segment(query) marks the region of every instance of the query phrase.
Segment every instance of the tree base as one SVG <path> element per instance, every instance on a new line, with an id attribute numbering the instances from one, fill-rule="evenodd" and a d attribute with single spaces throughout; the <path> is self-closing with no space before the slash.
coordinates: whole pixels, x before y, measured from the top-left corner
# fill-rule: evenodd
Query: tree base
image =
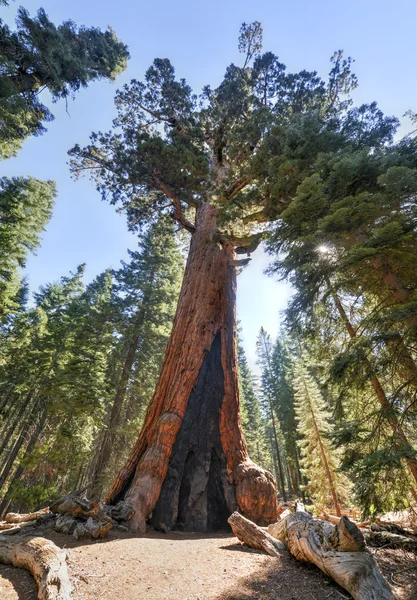
<path id="1" fill-rule="evenodd" d="M 219 418 L 224 392 L 224 379 L 221 358 L 221 335 L 217 334 L 199 372 L 197 383 L 190 395 L 182 424 L 172 449 L 167 472 L 150 522 L 154 528 L 204 532 L 228 529 L 227 519 L 236 507 L 235 488 L 229 482 L 226 459 L 221 444 L 219 428 Z"/>

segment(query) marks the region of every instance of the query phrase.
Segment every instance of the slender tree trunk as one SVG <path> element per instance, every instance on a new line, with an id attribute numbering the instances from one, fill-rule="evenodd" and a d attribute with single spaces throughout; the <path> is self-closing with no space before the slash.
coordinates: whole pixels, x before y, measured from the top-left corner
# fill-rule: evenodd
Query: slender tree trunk
<path id="1" fill-rule="evenodd" d="M 299 488 L 297 484 L 297 480 L 295 474 L 294 468 L 292 464 L 290 462 L 288 465 L 289 473 L 292 485 L 294 495 L 299 495 Z"/>
<path id="2" fill-rule="evenodd" d="M 20 434 L 15 442 L 13 447 L 10 452 L 6 463 L 0 476 L 0 490 L 5 482 L 11 470 L 20 450 L 24 444 L 28 436 L 31 427 L 33 423 L 33 419 L 36 412 L 39 406 L 39 402 L 36 402 L 33 406 L 31 411 L 28 417 L 23 426 Z"/>
<path id="3" fill-rule="evenodd" d="M 9 506 L 10 502 L 9 501 L 10 495 L 13 491 L 13 488 L 17 481 L 19 481 L 25 469 L 24 462 L 27 457 L 32 453 L 39 438 L 40 434 L 44 428 L 47 416 L 47 410 L 45 406 L 36 426 L 31 434 L 30 440 L 26 449 L 23 457 L 14 474 L 7 491 L 0 505 L 0 515 L 2 515 L 5 509 Z"/>
<path id="4" fill-rule="evenodd" d="M 274 411 L 273 410 L 272 403 L 273 402 L 269 401 L 272 418 L 272 422 L 274 437 L 276 455 L 279 473 L 279 477 L 281 485 L 282 490 L 282 494 L 284 502 L 288 501 L 287 500 L 287 496 L 285 486 L 285 480 L 284 475 L 283 464 L 278 440 L 277 429 L 275 421 Z"/>
<path id="5" fill-rule="evenodd" d="M 412 295 L 412 291 L 407 288 L 387 260 L 385 260 L 381 257 L 376 257 L 372 259 L 372 265 L 383 281 L 388 289 L 392 292 L 394 300 L 398 303 L 404 303 L 408 301 Z"/>
<path id="6" fill-rule="evenodd" d="M 370 381 L 379 402 L 383 410 L 385 417 L 390 425 L 400 445 L 409 455 L 406 459 L 407 464 L 414 479 L 417 484 L 417 460 L 412 456 L 414 452 L 413 447 L 407 438 L 396 416 L 391 407 L 390 403 L 378 378 L 374 373 L 372 366 L 365 354 L 362 359 L 370 375 Z M 356 339 L 357 335 L 355 329 L 351 323 L 337 294 L 333 293 L 332 295 L 337 309 L 345 325 L 351 339 Z"/>
<path id="7" fill-rule="evenodd" d="M 0 455 L 1 455 L 10 442 L 12 437 L 15 430 L 19 424 L 23 415 L 28 407 L 30 406 L 32 399 L 31 393 L 30 393 L 15 414 L 12 422 L 7 429 L 7 434 L 3 429 L 2 434 L 2 440 L 0 444 Z"/>
<path id="8" fill-rule="evenodd" d="M 332 498 L 337 517 L 341 517 L 341 511 L 339 503 L 335 486 L 334 478 L 329 466 L 325 450 L 323 444 L 320 431 L 317 425 L 315 416 L 313 410 L 311 410 L 314 426 L 321 453 L 323 465 L 329 482 Z"/>
<path id="9" fill-rule="evenodd" d="M 236 268 L 233 264 L 234 250 L 230 244 L 220 244 L 215 236 L 217 215 L 216 207 L 203 203 L 197 210 L 195 231 L 192 239 L 174 324 L 158 383 L 137 442 L 127 463 L 120 472 L 107 496 L 107 501 L 115 503 L 123 498 L 136 511 L 130 522 L 130 530 L 145 532 L 147 518 L 151 512 L 153 525 L 204 531 L 217 529 L 226 525 L 227 518 L 237 507 L 253 521 L 273 521 L 277 515 L 276 489 L 272 475 L 252 463 L 249 459 L 240 421 L 239 404 L 235 306 L 236 294 Z"/>
<path id="10" fill-rule="evenodd" d="M 122 371 L 112 406 L 108 425 L 104 432 L 98 453 L 96 458 L 92 475 L 92 495 L 99 497 L 102 491 L 102 475 L 109 463 L 113 447 L 116 432 L 120 422 L 122 408 L 125 400 L 127 389 L 139 342 L 141 330 L 146 316 L 150 293 L 148 291 L 144 296 L 141 305 L 138 310 L 134 322 L 134 326 L 127 352 L 125 358 Z"/>

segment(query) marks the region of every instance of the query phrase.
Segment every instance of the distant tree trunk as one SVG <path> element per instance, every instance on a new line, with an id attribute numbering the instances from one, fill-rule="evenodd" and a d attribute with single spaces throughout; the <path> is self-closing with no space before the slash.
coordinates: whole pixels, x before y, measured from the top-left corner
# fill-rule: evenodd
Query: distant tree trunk
<path id="1" fill-rule="evenodd" d="M 6 463 L 0 476 L 0 490 L 5 482 L 11 470 L 20 450 L 24 444 L 27 438 L 35 416 L 37 410 L 39 406 L 39 402 L 36 402 L 32 407 L 31 411 L 23 425 L 20 434 L 16 440 L 8 456 Z"/>
<path id="2" fill-rule="evenodd" d="M 279 476 L 281 486 L 282 496 L 285 503 L 287 498 L 285 486 L 285 482 L 283 464 L 280 451 L 278 439 L 277 430 L 274 413 L 271 400 L 270 403 L 270 407 L 272 419 L 272 424 L 274 436 L 275 449 L 277 461 Z"/>
<path id="3" fill-rule="evenodd" d="M 390 403 L 378 378 L 374 373 L 371 363 L 364 354 L 362 360 L 370 375 L 370 381 L 376 396 L 383 410 L 384 415 L 391 427 L 397 439 L 399 444 L 409 455 L 406 459 L 407 464 L 414 479 L 417 483 L 417 461 L 413 456 L 414 450 L 411 444 L 408 440 L 401 425 L 391 407 Z M 343 321 L 351 339 L 356 339 L 357 335 L 356 330 L 351 323 L 337 294 L 333 293 L 332 296 L 340 316 Z"/>
<path id="4" fill-rule="evenodd" d="M 8 445 L 12 438 L 14 432 L 18 426 L 25 412 L 29 408 L 32 398 L 31 392 L 26 398 L 26 399 L 13 413 L 6 421 L 5 426 L 1 432 L 0 455 L 2 454 Z M 8 428 L 6 433 L 6 425 L 9 424 Z M 12 421 L 9 425 L 10 421 Z"/>
<path id="5" fill-rule="evenodd" d="M 47 410 L 45 406 L 36 426 L 33 430 L 31 434 L 30 440 L 27 446 L 23 457 L 14 474 L 7 491 L 0 505 L 0 516 L 3 514 L 10 504 L 10 495 L 13 491 L 13 488 L 17 481 L 19 481 L 25 469 L 23 464 L 25 460 L 33 451 L 46 422 L 47 416 Z"/>
<path id="6" fill-rule="evenodd" d="M 328 462 L 321 435 L 320 431 L 317 425 L 316 418 L 312 409 L 312 417 L 317 440 L 319 444 L 322 461 L 326 474 L 329 484 L 334 506 L 337 517 L 341 517 L 341 510 L 337 495 L 333 473 L 331 471 Z"/>
<path id="7" fill-rule="evenodd" d="M 204 531 L 225 527 L 229 515 L 237 508 L 254 521 L 263 522 L 274 521 L 277 515 L 276 489 L 272 475 L 252 463 L 249 459 L 240 421 L 239 404 L 235 306 L 236 294 L 236 268 L 233 264 L 235 248 L 229 243 L 220 243 L 216 236 L 217 209 L 203 202 L 197 210 L 195 231 L 192 239 L 174 324 L 158 383 L 137 442 L 127 463 L 118 475 L 107 497 L 108 502 L 116 503 L 123 499 L 134 508 L 135 513 L 130 522 L 131 531 L 146 531 L 146 520 L 152 511 L 152 523 L 156 526 Z"/>
<path id="8" fill-rule="evenodd" d="M 104 432 L 98 453 L 95 459 L 94 467 L 92 475 L 92 495 L 99 497 L 103 489 L 102 476 L 104 471 L 109 463 L 117 429 L 120 423 L 121 413 L 125 399 L 128 385 L 138 346 L 140 337 L 141 329 L 145 320 L 150 293 L 149 292 L 144 294 L 141 305 L 136 314 L 134 325 L 124 362 L 122 372 L 118 383 L 111 410 L 108 425 Z"/>

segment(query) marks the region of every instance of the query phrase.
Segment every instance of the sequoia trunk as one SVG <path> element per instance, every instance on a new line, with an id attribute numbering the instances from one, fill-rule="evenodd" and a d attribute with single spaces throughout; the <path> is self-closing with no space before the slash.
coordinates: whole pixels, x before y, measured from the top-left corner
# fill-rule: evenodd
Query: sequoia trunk
<path id="1" fill-rule="evenodd" d="M 263 522 L 274 521 L 278 512 L 274 477 L 249 460 L 240 422 L 239 404 L 235 304 L 236 296 L 236 267 L 232 265 L 234 250 L 231 244 L 220 244 L 215 236 L 217 211 L 215 207 L 204 203 L 197 209 L 196 226 L 192 239 L 174 324 L 158 383 L 137 442 L 127 463 L 118 475 L 107 497 L 108 502 L 126 501 L 136 511 L 130 522 L 131 530 L 144 532 L 151 511 L 154 525 L 206 531 L 226 526 L 228 516 L 237 508 L 253 520 Z"/>

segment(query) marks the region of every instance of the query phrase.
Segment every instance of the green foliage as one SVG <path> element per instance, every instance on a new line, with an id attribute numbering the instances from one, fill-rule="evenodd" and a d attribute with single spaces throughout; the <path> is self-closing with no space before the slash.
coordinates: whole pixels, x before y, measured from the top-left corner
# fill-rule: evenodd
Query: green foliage
<path id="1" fill-rule="evenodd" d="M 71 96 L 82 87 L 86 86 L 92 81 L 103 78 L 112 80 L 126 68 L 128 53 L 126 46 L 118 40 L 114 32 L 110 28 L 104 32 L 97 28 L 78 27 L 70 20 L 57 27 L 51 22 L 43 9 L 39 10 L 35 18 L 30 17 L 28 11 L 21 7 L 18 11 L 16 31 L 11 31 L 5 23 L 0 20 L 0 44 L 1 48 L 0 67 L 0 156 L 6 158 L 15 155 L 26 137 L 40 134 L 45 130 L 43 124 L 53 118 L 51 112 L 39 101 L 38 94 L 44 87 L 48 89 L 54 101 Z"/>
<path id="2" fill-rule="evenodd" d="M 248 362 L 242 345 L 239 341 L 238 346 L 239 380 L 240 384 L 241 406 L 242 423 L 249 454 L 252 460 L 264 468 L 271 469 L 271 452 L 269 442 L 267 435 L 267 422 L 262 412 L 257 383 L 249 367 Z"/>
<path id="3" fill-rule="evenodd" d="M 345 97 L 356 85 L 356 80 L 350 71 L 351 61 L 338 52 L 332 59 L 332 69 L 327 83 L 314 72 L 288 73 L 285 67 L 272 52 L 261 53 L 262 29 L 259 23 L 242 24 L 238 47 L 246 56 L 244 66 L 228 65 L 222 83 L 214 90 L 207 84 L 200 96 L 195 95 L 185 80 L 176 78 L 174 69 L 168 59 L 156 59 L 141 82 L 134 80 L 117 93 L 115 102 L 118 113 L 112 131 L 92 133 L 90 144 L 82 149 L 78 144 L 70 151 L 72 168 L 76 177 L 88 172 L 103 197 L 126 210 L 130 228 L 141 227 L 171 206 L 176 219 L 184 226 L 181 212 L 192 210 L 203 202 L 209 202 L 219 208 L 219 235 L 233 239 L 253 233 L 252 223 L 271 221 L 277 219 L 301 180 L 311 172 L 311 164 L 324 152 L 333 152 L 353 143 L 349 137 L 357 135 L 354 125 L 369 118 L 378 121 L 379 113 L 370 115 L 366 107 L 358 114 L 348 110 L 349 104 Z"/>
<path id="4" fill-rule="evenodd" d="M 82 282 L 84 264 L 75 273 L 43 287 L 34 295 L 34 307 L 27 308 L 23 285 L 19 308 L 0 332 L 0 425 L 6 445 L 0 444 L 0 461 L 4 465 L 27 422 L 27 435 L 12 467 L 7 474 L 4 502 L 11 500 L 13 507 L 34 508 L 88 482 L 103 435 L 109 425 L 109 414 L 117 392 L 122 384 L 126 386 L 119 422 L 115 427 L 111 458 L 103 474 L 103 483 L 113 476 L 137 435 L 158 377 L 173 319 L 182 276 L 184 259 L 171 222 L 159 221 L 140 237 L 138 249 L 130 252 L 130 261 L 114 272 L 108 269 L 85 287 Z M 122 375 L 133 340 L 135 344 L 127 379 L 124 383 Z"/>
<path id="5" fill-rule="evenodd" d="M 301 454 L 301 460 L 302 470 L 308 481 L 306 492 L 320 509 L 333 505 L 332 490 L 334 488 L 339 504 L 348 504 L 350 483 L 346 476 L 337 471 L 340 461 L 336 450 L 328 439 L 331 432 L 330 416 L 319 388 L 317 384 L 301 360 L 297 360 L 294 367 L 295 410 L 297 419 L 297 428 L 301 439 L 299 443 Z"/>
<path id="6" fill-rule="evenodd" d="M 17 298 L 21 285 L 20 281 L 19 268 L 24 267 L 28 253 L 33 253 L 40 244 L 40 236 L 51 216 L 54 203 L 55 187 L 52 182 L 45 182 L 30 178 L 0 178 L 0 317 L 4 319 L 7 314 L 16 309 L 18 305 Z"/>

